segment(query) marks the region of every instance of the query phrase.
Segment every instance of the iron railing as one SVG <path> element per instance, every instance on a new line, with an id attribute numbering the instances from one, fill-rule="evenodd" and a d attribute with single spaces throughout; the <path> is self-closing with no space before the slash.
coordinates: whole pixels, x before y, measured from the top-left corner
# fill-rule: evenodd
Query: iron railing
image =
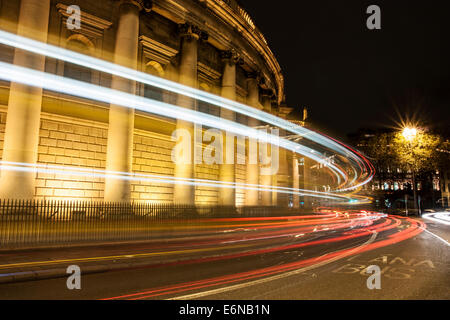
<path id="1" fill-rule="evenodd" d="M 11 200 L 0 200 L 0 249 L 19 248 L 17 247 L 62 246 L 92 242 L 109 242 L 133 240 L 141 240 L 179 236 L 190 234 L 199 230 L 204 233 L 215 231 L 208 228 L 208 219 L 217 218 L 246 217 L 262 217 L 297 214 L 304 212 L 300 209 L 273 207 L 241 207 L 199 206 L 153 203 L 116 203 L 81 201 Z"/>

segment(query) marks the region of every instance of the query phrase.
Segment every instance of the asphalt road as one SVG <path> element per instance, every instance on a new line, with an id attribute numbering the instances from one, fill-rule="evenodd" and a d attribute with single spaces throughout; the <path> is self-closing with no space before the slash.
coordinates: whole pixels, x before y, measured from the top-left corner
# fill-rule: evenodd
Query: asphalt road
<path id="1" fill-rule="evenodd" d="M 186 238 L 155 241 L 151 243 L 125 244 L 97 247 L 23 251 L 0 254 L 0 274 L 16 273 L 32 270 L 65 269 L 70 265 L 79 265 L 81 269 L 81 289 L 68 290 L 66 282 L 69 275 L 48 279 L 0 284 L 0 299 L 222 299 L 226 300 L 243 299 L 450 299 L 450 275 L 449 226 L 420 219 L 361 213 L 346 214 L 331 212 L 318 216 L 308 216 L 271 220 L 245 219 L 219 220 L 211 221 L 215 230 Z M 368 289 L 367 282 L 369 275 L 366 268 L 370 265 L 380 266 L 380 289 Z M 90 267 L 101 265 L 112 270 L 94 273 L 82 273 Z"/>

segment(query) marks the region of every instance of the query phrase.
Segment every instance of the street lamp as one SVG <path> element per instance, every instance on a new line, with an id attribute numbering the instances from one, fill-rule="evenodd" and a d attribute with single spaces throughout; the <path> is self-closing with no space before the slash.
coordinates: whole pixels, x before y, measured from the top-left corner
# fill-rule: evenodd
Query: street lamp
<path id="1" fill-rule="evenodd" d="M 417 129 L 415 128 L 405 127 L 402 132 L 403 136 L 406 140 L 410 142 L 415 139 L 415 138 L 417 134 Z"/>
<path id="2" fill-rule="evenodd" d="M 414 208 L 419 210 L 418 211 L 419 216 L 420 214 L 420 208 L 418 208 L 417 201 L 416 180 L 415 173 L 414 158 L 414 154 L 412 144 L 417 135 L 417 129 L 413 127 L 405 127 L 402 132 L 402 134 L 405 139 L 408 143 L 409 148 L 411 155 L 411 156 L 413 163 L 411 167 L 412 175 L 413 194 L 414 200 Z M 407 205 L 407 200 L 406 202 L 406 207 Z M 407 214 L 407 210 L 406 208 L 406 212 Z"/>

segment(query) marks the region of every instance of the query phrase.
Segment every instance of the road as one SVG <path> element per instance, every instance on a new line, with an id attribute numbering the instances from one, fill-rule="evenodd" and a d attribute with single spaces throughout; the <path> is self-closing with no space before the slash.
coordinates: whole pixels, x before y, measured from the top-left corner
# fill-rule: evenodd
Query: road
<path id="1" fill-rule="evenodd" d="M 197 234 L 150 242 L 117 244 L 112 246 L 96 246 L 77 248 L 34 250 L 0 253 L 0 274 L 8 274 L 41 270 L 64 270 L 70 265 L 79 265 L 81 269 L 81 290 L 68 290 L 66 283 L 68 275 L 46 279 L 0 284 L 0 299 L 226 299 L 450 299 L 450 275 L 449 226 L 433 221 L 362 212 L 342 212 L 330 211 L 317 215 L 307 215 L 295 217 L 211 219 L 206 226 L 204 220 Z M 378 265 L 381 271 L 381 289 L 368 289 L 367 280 L 370 275 L 366 272 L 369 265 Z M 105 270 L 92 271 L 93 266 L 103 266 Z"/>

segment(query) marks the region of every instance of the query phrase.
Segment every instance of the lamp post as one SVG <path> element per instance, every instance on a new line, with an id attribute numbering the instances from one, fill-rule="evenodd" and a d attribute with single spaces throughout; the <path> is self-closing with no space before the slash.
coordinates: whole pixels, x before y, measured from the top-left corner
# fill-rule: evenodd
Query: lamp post
<path id="1" fill-rule="evenodd" d="M 420 215 L 420 209 L 418 209 L 417 200 L 416 180 L 415 171 L 415 165 L 413 148 L 412 144 L 415 139 L 417 135 L 417 129 L 413 127 L 405 127 L 403 130 L 402 134 L 405 139 L 408 143 L 410 154 L 411 152 L 412 163 L 411 167 L 412 175 L 413 194 L 414 200 L 414 209 L 418 210 L 418 214 Z"/>

